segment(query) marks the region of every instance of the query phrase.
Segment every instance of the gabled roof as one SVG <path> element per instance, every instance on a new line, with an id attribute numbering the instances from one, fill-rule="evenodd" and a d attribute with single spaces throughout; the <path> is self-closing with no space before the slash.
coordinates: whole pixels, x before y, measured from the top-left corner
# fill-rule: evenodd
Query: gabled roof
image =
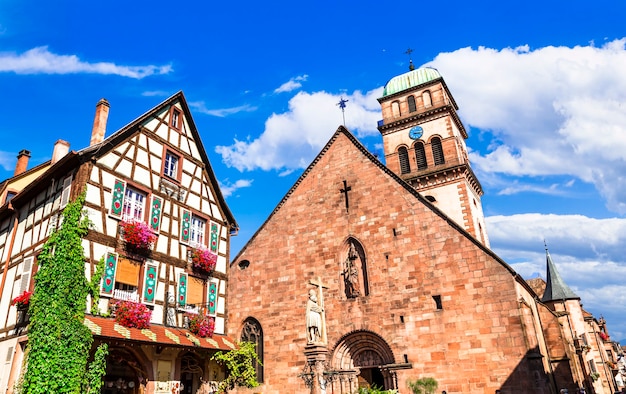
<path id="1" fill-rule="evenodd" d="M 220 206 L 224 209 L 225 216 L 232 230 L 238 230 L 238 225 L 223 196 L 204 147 L 190 110 L 182 91 L 179 91 L 164 101 L 140 116 L 106 138 L 101 142 L 80 150 L 77 154 L 83 158 L 83 162 L 89 160 L 93 157 L 100 157 L 107 153 L 119 143 L 138 130 L 139 127 L 156 114 L 177 102 L 179 102 L 183 110 L 185 118 L 188 119 L 189 129 L 197 145 L 198 150 L 207 172 L 215 194 Z"/>
<path id="2" fill-rule="evenodd" d="M 580 299 L 580 297 L 573 292 L 562 279 L 552 260 L 547 248 L 546 249 L 547 271 L 547 278 L 545 291 L 541 300 L 543 302 L 547 302 L 561 300 Z"/>
<path id="3" fill-rule="evenodd" d="M 430 202 L 411 186 L 369 152 L 365 146 L 360 143 L 356 137 L 343 126 L 340 126 L 321 151 L 280 201 L 265 221 L 253 235 L 240 251 L 235 258 L 231 259 L 231 264 L 236 263 L 245 251 L 247 247 L 263 230 L 292 194 L 329 150 L 335 142 L 341 136 L 345 136 L 361 153 L 384 173 L 395 181 L 409 193 L 443 219 L 452 227 L 461 233 L 482 250 L 504 266 L 521 285 L 532 292 L 532 289 L 520 275 L 511 267 L 491 250 L 476 239 L 468 232 Z"/>
<path id="4" fill-rule="evenodd" d="M 142 124 L 159 112 L 175 103 L 179 102 L 189 125 L 189 129 L 197 145 L 198 150 L 207 173 L 217 200 L 224 211 L 224 215 L 232 231 L 237 231 L 238 225 L 226 203 L 212 168 L 183 93 L 180 91 L 129 123 L 99 143 L 82 149 L 77 152 L 71 151 L 23 190 L 10 201 L 16 206 L 27 201 L 29 193 L 36 193 L 48 185 L 43 181 L 68 173 L 76 166 L 104 155 L 132 134 L 139 130 Z M 11 208 L 7 204 L 0 208 L 0 217 Z"/>

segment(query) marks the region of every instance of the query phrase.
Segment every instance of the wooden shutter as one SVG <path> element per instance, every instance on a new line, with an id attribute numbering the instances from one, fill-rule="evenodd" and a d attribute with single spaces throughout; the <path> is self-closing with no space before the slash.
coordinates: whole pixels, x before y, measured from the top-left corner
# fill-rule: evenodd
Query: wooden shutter
<path id="1" fill-rule="evenodd" d="M 217 283 L 215 282 L 210 282 L 209 286 L 208 295 L 208 314 L 213 315 L 215 315 L 216 311 L 217 295 Z"/>
<path id="2" fill-rule="evenodd" d="M 144 303 L 150 304 L 154 304 L 156 288 L 158 277 L 157 272 L 157 268 L 156 264 L 148 263 L 147 262 L 145 271 L 143 291 L 143 299 Z"/>
<path id="3" fill-rule="evenodd" d="M 115 285 L 116 271 L 118 259 L 118 253 L 108 252 L 106 256 L 105 263 L 105 269 L 104 273 L 102 286 L 101 290 L 101 294 L 106 295 L 112 295 Z"/>
<path id="4" fill-rule="evenodd" d="M 219 235 L 220 226 L 216 222 L 210 221 L 209 231 L 210 249 L 214 254 L 218 254 L 220 233 Z"/>
<path id="5" fill-rule="evenodd" d="M 19 293 L 21 294 L 25 291 L 29 290 L 30 281 L 32 270 L 32 265 L 34 259 L 31 255 L 31 257 L 27 257 L 23 260 L 23 264 L 21 276 L 20 287 Z"/>
<path id="6" fill-rule="evenodd" d="M 188 210 L 182 209 L 182 214 L 180 219 L 181 223 L 180 242 L 184 243 L 188 243 L 190 239 L 190 232 L 191 216 L 191 212 Z"/>
<path id="7" fill-rule="evenodd" d="M 72 179 L 72 176 L 67 176 L 63 181 L 63 186 L 62 190 L 60 207 L 62 208 L 68 204 L 70 196 Z"/>
<path id="8" fill-rule="evenodd" d="M 115 276 L 115 281 L 121 283 L 132 286 L 138 287 L 139 279 L 140 265 L 129 260 L 124 258 L 118 259 L 118 264 Z"/>
<path id="9" fill-rule="evenodd" d="M 163 199 L 156 196 L 152 196 L 151 200 L 150 211 L 150 220 L 149 224 L 151 229 L 155 232 L 158 233 L 160 229 L 161 218 L 163 203 Z"/>
<path id="10" fill-rule="evenodd" d="M 204 281 L 198 278 L 192 277 L 188 277 L 187 298 L 187 304 L 191 304 L 199 306 L 204 306 Z"/>
<path id="11" fill-rule="evenodd" d="M 126 182 L 116 179 L 112 191 L 112 199 L 111 206 L 109 211 L 109 215 L 118 219 L 121 219 L 123 211 L 125 191 L 126 187 Z"/>
<path id="12" fill-rule="evenodd" d="M 183 307 L 186 305 L 187 301 L 187 274 L 185 273 L 180 273 L 179 275 L 178 290 L 178 301 L 177 303 L 179 307 Z"/>

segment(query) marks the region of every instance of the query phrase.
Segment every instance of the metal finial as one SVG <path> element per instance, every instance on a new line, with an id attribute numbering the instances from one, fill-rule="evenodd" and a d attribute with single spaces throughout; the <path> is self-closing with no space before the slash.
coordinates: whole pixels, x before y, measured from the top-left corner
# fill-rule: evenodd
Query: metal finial
<path id="1" fill-rule="evenodd" d="M 342 96 L 337 104 L 341 109 L 342 113 L 343 123 L 344 128 L 345 126 L 345 113 L 346 103 L 350 100 L 344 100 Z"/>
<path id="2" fill-rule="evenodd" d="M 410 62 L 409 66 L 409 70 L 412 71 L 416 68 L 415 67 L 412 61 L 411 55 L 413 51 L 411 48 L 408 48 L 405 54 L 409 55 L 409 62 Z"/>

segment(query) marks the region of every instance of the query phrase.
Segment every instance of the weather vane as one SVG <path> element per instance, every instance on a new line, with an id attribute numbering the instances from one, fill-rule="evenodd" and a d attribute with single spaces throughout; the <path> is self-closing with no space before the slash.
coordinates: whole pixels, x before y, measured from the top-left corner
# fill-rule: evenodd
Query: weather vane
<path id="1" fill-rule="evenodd" d="M 412 61 L 411 55 L 413 51 L 411 48 L 408 48 L 406 52 L 404 53 L 407 54 L 409 57 L 410 62 L 409 66 L 409 70 L 411 71 L 415 69 L 415 68 Z"/>
<path id="2" fill-rule="evenodd" d="M 343 122 L 344 128 L 345 126 L 345 113 L 346 103 L 350 100 L 344 100 L 343 97 L 341 97 L 339 102 L 336 104 L 340 107 L 342 112 Z"/>

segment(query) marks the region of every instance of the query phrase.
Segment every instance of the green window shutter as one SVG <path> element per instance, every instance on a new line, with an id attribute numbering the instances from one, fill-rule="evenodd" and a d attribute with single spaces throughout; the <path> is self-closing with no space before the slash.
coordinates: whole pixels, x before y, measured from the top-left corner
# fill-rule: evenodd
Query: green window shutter
<path id="1" fill-rule="evenodd" d="M 126 182 L 122 181 L 123 180 L 116 179 L 112 191 L 112 201 L 110 210 L 109 215 L 118 219 L 121 219 L 126 186 Z"/>
<path id="2" fill-rule="evenodd" d="M 218 254 L 219 240 L 219 230 L 220 228 L 218 224 L 212 221 L 210 223 L 210 249 L 214 254 Z"/>
<path id="3" fill-rule="evenodd" d="M 210 282 L 209 286 L 208 295 L 208 313 L 213 316 L 216 312 L 217 294 L 217 283 L 213 282 Z"/>
<path id="4" fill-rule="evenodd" d="M 187 274 L 185 273 L 180 273 L 179 275 L 178 292 L 178 306 L 183 308 L 186 304 L 187 296 Z"/>
<path id="5" fill-rule="evenodd" d="M 143 290 L 143 297 L 144 303 L 154 304 L 155 294 L 156 290 L 157 276 L 157 265 L 149 263 L 146 266 Z"/>
<path id="6" fill-rule="evenodd" d="M 182 211 L 181 220 L 181 226 L 180 241 L 183 243 L 188 243 L 190 239 L 190 230 L 191 216 L 191 212 L 188 210 L 183 209 Z"/>
<path id="7" fill-rule="evenodd" d="M 105 268 L 102 285 L 101 294 L 104 295 L 112 295 L 113 291 L 115 287 L 115 277 L 118 259 L 118 254 L 113 252 L 108 252 L 106 256 L 105 263 Z"/>
<path id="8" fill-rule="evenodd" d="M 149 222 L 150 227 L 153 231 L 158 233 L 160 229 L 161 217 L 163 205 L 163 199 L 156 196 L 152 196 L 151 200 L 150 217 L 150 224 Z"/>

